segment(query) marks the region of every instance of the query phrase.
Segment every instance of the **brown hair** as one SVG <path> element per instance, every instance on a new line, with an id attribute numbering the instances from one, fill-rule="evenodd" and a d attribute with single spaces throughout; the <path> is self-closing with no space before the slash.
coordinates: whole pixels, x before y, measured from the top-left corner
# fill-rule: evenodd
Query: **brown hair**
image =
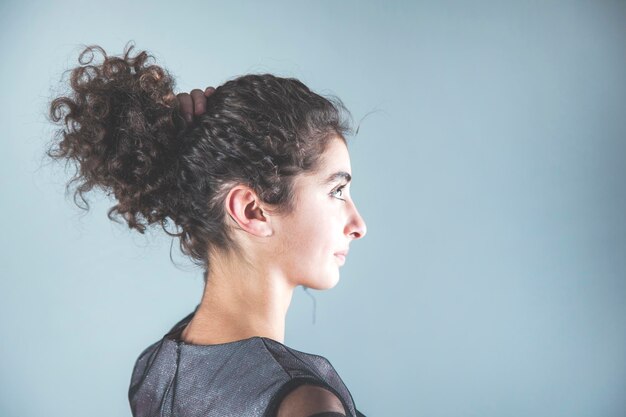
<path id="1" fill-rule="evenodd" d="M 339 98 L 323 97 L 313 92 L 297 79 L 279 77 L 269 74 L 250 74 L 235 78 L 218 87 L 207 101 L 206 112 L 193 124 L 188 124 L 181 115 L 174 91 L 175 81 L 166 69 L 148 62 L 153 58 L 145 50 L 131 57 L 133 45 L 128 43 L 122 57 L 110 56 L 99 46 L 87 46 L 79 56 L 80 66 L 72 69 L 69 83 L 72 91 L 50 102 L 50 119 L 61 126 L 47 152 L 48 157 L 75 162 L 76 171 L 66 188 L 77 182 L 73 200 L 79 207 L 88 210 L 90 206 L 83 195 L 95 187 L 115 196 L 118 203 L 109 209 L 108 216 L 114 222 L 116 214 L 124 218 L 129 227 L 144 233 L 147 226 L 158 223 L 168 235 L 180 238 L 180 249 L 196 264 L 208 270 L 208 251 L 212 245 L 224 251 L 240 250 L 229 234 L 225 219 L 224 200 L 230 188 L 238 182 L 250 186 L 264 202 L 274 207 L 278 213 L 287 213 L 295 208 L 293 180 L 296 175 L 318 169 L 321 156 L 330 140 L 335 137 L 345 140 L 345 135 L 352 132 L 350 115 Z M 103 55 L 103 63 L 93 64 L 95 51 Z M 180 231 L 171 232 L 166 229 L 169 218 Z"/>

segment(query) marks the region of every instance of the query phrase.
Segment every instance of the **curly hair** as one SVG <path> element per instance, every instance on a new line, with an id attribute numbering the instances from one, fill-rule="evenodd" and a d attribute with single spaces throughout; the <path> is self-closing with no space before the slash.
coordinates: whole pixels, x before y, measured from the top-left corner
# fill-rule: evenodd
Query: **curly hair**
<path id="1" fill-rule="evenodd" d="M 224 204 L 229 189 L 236 184 L 245 184 L 255 191 L 261 200 L 275 209 L 277 213 L 289 213 L 297 207 L 292 183 L 296 175 L 318 170 L 322 155 L 330 140 L 337 137 L 343 140 L 352 131 L 350 114 L 341 101 L 334 96 L 321 97 L 295 78 L 283 78 L 268 74 L 248 74 L 233 79 L 218 87 L 208 99 L 206 110 L 194 124 L 187 123 L 181 114 L 174 90 L 175 78 L 165 69 L 148 61 L 155 58 L 144 50 L 132 57 L 133 46 L 129 41 L 122 56 L 108 56 L 100 46 L 87 46 L 78 57 L 79 66 L 71 70 L 70 85 L 72 91 L 51 101 L 49 118 L 61 126 L 46 154 L 51 158 L 75 163 L 76 172 L 67 185 L 67 191 L 75 182 L 74 203 L 87 211 L 89 205 L 84 195 L 95 187 L 115 196 L 117 203 L 107 211 L 109 219 L 117 222 L 116 216 L 122 216 L 130 228 L 143 233 L 151 224 L 159 224 L 168 235 L 180 238 L 180 250 L 207 273 L 209 266 L 209 248 L 215 247 L 225 251 L 241 250 L 229 232 Z M 176 232 L 167 231 L 168 218 L 178 227 Z M 94 64 L 95 51 L 103 55 L 103 63 Z"/>

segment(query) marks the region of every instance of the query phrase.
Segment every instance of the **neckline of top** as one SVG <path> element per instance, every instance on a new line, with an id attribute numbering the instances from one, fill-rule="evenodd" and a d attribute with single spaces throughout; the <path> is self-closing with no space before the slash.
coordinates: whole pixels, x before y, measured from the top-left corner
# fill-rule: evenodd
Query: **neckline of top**
<path id="1" fill-rule="evenodd" d="M 189 323 L 195 314 L 199 306 L 199 304 L 194 311 L 189 314 L 173 326 L 171 330 L 165 334 L 164 339 L 175 343 L 180 346 L 188 346 L 200 348 L 205 348 L 229 346 L 240 344 L 251 341 L 255 339 L 259 339 L 267 341 L 287 347 L 287 346 L 277 340 L 262 336 L 256 335 L 243 339 L 220 343 L 210 344 L 196 344 L 187 342 L 181 339 L 182 332 Z"/>

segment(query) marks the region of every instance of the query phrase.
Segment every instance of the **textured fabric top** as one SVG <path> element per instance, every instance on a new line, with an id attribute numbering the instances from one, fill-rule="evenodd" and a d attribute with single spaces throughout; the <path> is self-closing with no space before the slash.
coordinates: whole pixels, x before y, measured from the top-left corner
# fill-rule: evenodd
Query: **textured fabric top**
<path id="1" fill-rule="evenodd" d="M 348 416 L 355 417 L 364 416 L 356 409 L 352 396 L 329 361 L 324 357 L 294 350 L 275 340 L 258 336 L 227 343 L 211 345 L 197 345 L 185 343 L 180 339 L 182 331 L 194 315 L 194 311 L 175 325 L 163 338 L 146 348 L 139 356 L 134 366 L 129 389 L 129 402 L 134 417 L 274 417 L 281 399 L 294 388 L 304 383 L 320 386 L 333 392 L 341 401 Z"/>

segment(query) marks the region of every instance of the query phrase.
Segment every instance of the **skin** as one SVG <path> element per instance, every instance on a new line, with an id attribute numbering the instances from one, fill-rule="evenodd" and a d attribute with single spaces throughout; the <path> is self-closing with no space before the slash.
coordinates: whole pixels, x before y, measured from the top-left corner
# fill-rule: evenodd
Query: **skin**
<path id="1" fill-rule="evenodd" d="M 302 385 L 290 392 L 282 401 L 277 411 L 276 417 L 310 416 L 322 412 L 332 412 L 347 413 L 339 398 L 326 389 L 318 386 L 306 385 Z"/>
<path id="2" fill-rule="evenodd" d="M 296 209 L 292 213 L 280 215 L 274 214 L 271 207 L 262 202 L 252 189 L 244 185 L 236 185 L 230 191 L 224 204 L 236 239 L 243 249 L 242 254 L 210 252 L 211 266 L 201 302 L 196 313 L 181 335 L 183 340 L 189 343 L 206 345 L 231 342 L 258 336 L 266 337 L 284 343 L 285 320 L 295 287 L 300 285 L 319 290 L 335 287 L 339 279 L 339 268 L 345 262 L 334 253 L 348 249 L 351 242 L 366 235 L 366 225 L 349 194 L 349 182 L 340 178 L 329 184 L 324 181 L 333 173 L 341 171 L 351 174 L 350 158 L 346 145 L 340 137 L 335 137 L 330 143 L 322 157 L 322 164 L 317 172 L 300 175 L 295 180 Z M 346 185 L 341 191 L 336 188 Z"/>
<path id="3" fill-rule="evenodd" d="M 189 325 L 183 330 L 182 337 L 187 343 L 206 344 L 226 343 L 254 336 L 265 336 L 283 343 L 286 314 L 296 285 L 305 285 L 311 288 L 324 289 L 333 287 L 339 279 L 338 265 L 344 262 L 334 255 L 334 248 L 339 244 L 339 250 L 347 249 L 350 242 L 366 235 L 366 226 L 348 194 L 350 180 L 340 179 L 329 183 L 324 180 L 337 171 L 351 172 L 348 152 L 344 142 L 336 137 L 324 155 L 322 167 L 316 174 L 300 176 L 296 181 L 297 210 L 286 217 L 273 216 L 270 208 L 263 205 L 251 189 L 239 186 L 232 189 L 227 198 L 227 210 L 243 242 L 245 257 L 226 254 L 211 254 L 212 266 L 201 304 Z M 304 385 L 295 389 L 284 398 L 277 411 L 277 417 L 290 417 L 298 415 L 310 415 L 326 411 L 346 412 L 338 397 L 331 392 L 318 386 Z M 189 122 L 205 111 L 207 98 L 216 90 L 208 86 L 204 91 L 197 89 L 177 95 L 181 112 Z M 334 263 L 328 262 L 332 251 Z"/>
<path id="4" fill-rule="evenodd" d="M 193 122 L 193 117 L 204 113 L 206 108 L 206 99 L 215 91 L 215 87 L 207 87 L 204 92 L 199 89 L 194 89 L 189 93 L 186 92 L 177 94 L 177 98 L 180 105 L 180 111 L 188 122 Z"/>

